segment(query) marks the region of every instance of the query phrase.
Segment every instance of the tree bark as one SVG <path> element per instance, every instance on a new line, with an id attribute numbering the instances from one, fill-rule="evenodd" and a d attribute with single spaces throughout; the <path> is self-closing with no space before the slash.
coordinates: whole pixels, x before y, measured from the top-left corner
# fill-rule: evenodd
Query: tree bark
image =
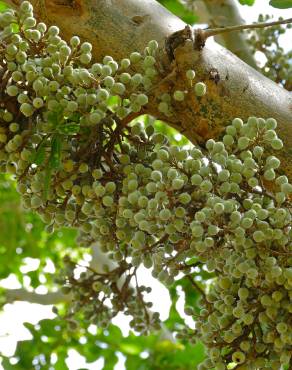
<path id="1" fill-rule="evenodd" d="M 292 95 L 282 88 L 256 71 L 226 49 L 216 44 L 209 47 L 208 43 L 202 50 L 194 50 L 192 42 L 187 42 L 176 49 L 174 61 L 169 61 L 163 51 L 158 64 L 163 66 L 158 84 L 153 90 L 149 104 L 146 108 L 147 113 L 153 114 L 158 118 L 166 121 L 185 135 L 194 143 L 202 144 L 210 137 L 218 137 L 225 126 L 229 124 L 234 117 L 247 118 L 251 115 L 265 118 L 274 117 L 278 122 L 278 133 L 284 142 L 284 148 L 279 156 L 283 163 L 283 169 L 292 181 L 292 152 L 290 148 L 292 143 Z M 172 14 L 154 0 L 78 0 L 72 1 L 46 0 L 46 18 L 48 24 L 55 24 L 59 26 L 65 39 L 69 39 L 73 34 L 77 34 L 83 39 L 93 44 L 93 55 L 95 60 L 99 60 L 105 55 L 110 55 L 118 59 L 128 56 L 134 50 L 142 50 L 150 39 L 156 39 L 162 47 L 165 39 L 174 32 L 183 29 L 185 25 L 179 18 Z M 204 81 L 207 86 L 208 92 L 202 99 L 195 99 L 193 94 L 189 94 L 182 105 L 181 101 L 175 108 L 175 113 L 171 118 L 167 118 L 157 111 L 157 97 L 163 92 L 172 92 L 177 89 L 185 89 L 185 71 L 190 68 L 195 68 L 197 77 L 196 81 Z M 30 0 L 38 9 L 41 2 L 37 0 Z M 15 5 L 19 4 L 20 0 L 8 0 Z M 212 78 L 215 72 L 220 80 Z"/>

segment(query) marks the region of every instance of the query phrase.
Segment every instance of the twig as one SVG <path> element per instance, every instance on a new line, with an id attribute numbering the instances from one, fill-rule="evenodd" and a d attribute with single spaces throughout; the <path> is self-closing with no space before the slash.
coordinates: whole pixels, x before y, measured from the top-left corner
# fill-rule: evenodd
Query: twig
<path id="1" fill-rule="evenodd" d="M 243 25 L 237 25 L 228 27 L 224 27 L 211 29 L 201 29 L 195 30 L 195 40 L 194 45 L 195 49 L 202 49 L 204 46 L 206 41 L 209 37 L 224 33 L 249 29 L 253 29 L 264 28 L 276 25 L 287 24 L 291 24 L 292 22 L 292 18 L 289 18 L 289 19 L 270 22 L 259 23 Z"/>

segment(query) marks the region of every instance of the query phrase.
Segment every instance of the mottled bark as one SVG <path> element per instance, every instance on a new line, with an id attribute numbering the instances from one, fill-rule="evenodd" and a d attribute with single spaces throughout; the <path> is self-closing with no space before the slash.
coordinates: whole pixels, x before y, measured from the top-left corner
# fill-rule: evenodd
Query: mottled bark
<path id="1" fill-rule="evenodd" d="M 194 68 L 197 74 L 196 81 L 204 81 L 209 89 L 207 95 L 200 99 L 194 98 L 193 94 L 188 94 L 184 103 L 177 104 L 174 115 L 167 120 L 174 127 L 184 134 L 193 142 L 203 143 L 207 138 L 218 136 L 224 127 L 237 115 L 245 120 L 248 116 L 273 117 L 277 119 L 279 136 L 283 139 L 285 147 L 280 156 L 283 162 L 283 168 L 292 181 L 292 129 L 292 98 L 291 94 L 270 80 L 263 76 L 226 49 L 218 45 L 206 46 L 201 50 L 194 50 L 192 42 L 187 42 L 177 48 L 175 53 L 176 59 L 172 62 L 168 60 L 166 54 L 161 51 L 161 58 L 158 62 L 161 68 L 160 80 L 150 96 L 150 103 L 146 108 L 147 112 L 154 114 L 161 119 L 167 119 L 157 111 L 157 97 L 163 92 L 185 88 L 185 71 L 190 68 Z M 82 39 L 92 42 L 94 49 L 94 58 L 98 60 L 105 55 L 111 55 L 117 59 L 124 57 L 134 50 L 142 50 L 150 39 L 157 39 L 163 48 L 165 38 L 174 32 L 183 28 L 186 25 L 154 0 L 62 0 L 46 0 L 46 19 L 49 24 L 56 24 L 61 28 L 63 36 L 67 39 L 74 34 L 78 34 Z M 30 0 L 40 10 L 40 0 Z M 15 4 L 19 4 L 19 0 L 9 0 Z M 214 80 L 214 72 L 217 76 Z"/>

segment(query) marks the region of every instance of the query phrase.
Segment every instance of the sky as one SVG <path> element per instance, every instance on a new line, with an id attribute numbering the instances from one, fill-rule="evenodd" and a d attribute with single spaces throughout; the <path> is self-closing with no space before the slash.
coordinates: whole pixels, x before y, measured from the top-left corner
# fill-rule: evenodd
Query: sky
<path id="1" fill-rule="evenodd" d="M 40 320 L 46 318 L 53 318 L 54 314 L 51 311 L 51 306 L 44 306 L 22 302 L 17 302 L 13 304 L 6 305 L 4 312 L 0 314 L 0 353 L 7 355 L 13 355 L 16 346 L 17 340 L 30 339 L 30 334 L 26 328 L 21 323 L 28 321 L 32 323 L 36 323 Z M 145 281 L 153 286 L 153 291 L 151 298 L 154 304 L 153 310 L 160 312 L 162 319 L 167 319 L 170 303 L 170 299 L 166 288 L 161 284 L 155 281 L 148 270 L 142 268 L 140 271 L 140 277 L 141 281 Z M 267 0 L 256 0 L 255 5 L 251 7 L 239 5 L 241 16 L 245 19 L 246 23 L 251 23 L 257 20 L 260 13 L 267 14 L 273 14 L 276 19 L 281 16 L 284 18 L 292 18 L 292 9 L 280 10 L 270 7 Z M 68 370 L 76 370 L 82 367 L 91 370 L 97 370 L 102 369 L 103 361 L 101 360 L 89 365 L 85 361 L 75 350 L 70 350 L 67 362 Z M 287 51 L 292 45 L 292 30 L 289 30 L 282 39 L 282 45 Z M 128 326 L 126 318 L 121 316 L 114 322 L 120 326 L 125 336 L 128 331 Z M 10 288 L 19 288 L 19 284 L 12 277 L 0 285 Z M 125 369 L 123 356 L 119 355 L 119 361 L 114 370 L 123 370 Z M 184 299 L 182 295 L 178 303 L 177 308 L 183 316 Z M 188 323 L 191 327 L 194 323 L 189 319 Z M 159 302 L 164 301 L 163 307 Z M 0 370 L 4 369 L 0 363 Z"/>

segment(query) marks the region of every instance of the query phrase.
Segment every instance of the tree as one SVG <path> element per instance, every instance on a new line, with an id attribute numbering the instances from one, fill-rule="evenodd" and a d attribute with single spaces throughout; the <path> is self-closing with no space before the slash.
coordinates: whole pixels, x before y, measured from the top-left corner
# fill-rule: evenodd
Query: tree
<path id="1" fill-rule="evenodd" d="M 90 360 L 95 360 L 99 350 L 106 359 L 105 368 L 112 368 L 115 361 L 112 349 L 102 350 L 95 339 L 127 353 L 127 368 L 164 368 L 185 369 L 196 366 L 203 359 L 201 354 L 194 360 L 184 356 L 206 348 L 207 357 L 198 369 L 255 369 L 289 367 L 291 351 L 291 184 L 291 94 L 247 65 L 224 48 L 217 46 L 208 47 L 207 37 L 216 31 L 193 31 L 155 1 L 137 1 L 122 0 L 110 8 L 107 2 L 69 2 L 63 5 L 50 1 L 36 10 L 51 26 L 35 20 L 31 3 L 23 1 L 16 11 L 5 8 L 0 18 L 1 36 L 1 84 L 0 169 L 15 178 L 24 207 L 40 214 L 49 234 L 61 227 L 73 227 L 78 230 L 78 245 L 91 251 L 93 257 L 90 265 L 77 277 L 76 271 L 83 249 L 73 256 L 65 244 L 58 252 L 55 237 L 42 240 L 43 245 L 51 244 L 50 259 L 63 257 L 64 267 L 53 281 L 62 286 L 62 293 L 51 293 L 44 297 L 22 290 L 5 292 L 8 300 L 22 299 L 57 304 L 55 325 L 49 320 L 42 321 L 40 332 L 28 324 L 37 345 L 29 356 L 24 356 L 31 344 L 23 343 L 18 347 L 19 368 L 49 367 L 51 352 L 58 352 L 57 368 L 65 368 L 66 347 L 60 345 L 64 340 L 80 350 L 78 340 L 91 323 L 99 325 L 97 336 L 86 334 L 88 342 L 81 352 Z M 196 319 L 196 330 L 189 329 L 174 311 L 163 329 L 176 332 L 176 341 L 160 341 L 156 334 L 138 340 L 134 333 L 121 342 L 121 333 L 109 322 L 120 312 L 132 316 L 131 327 L 143 335 L 161 328 L 159 315 L 152 311 L 146 297 L 151 288 L 138 284 L 137 271 L 140 264 L 152 269 L 152 275 L 167 285 L 175 302 L 177 285 L 182 286 L 186 294 L 186 313 Z M 187 149 L 175 145 L 168 124 L 186 136 L 193 145 Z M 277 75 L 277 83 L 289 81 L 289 63 L 282 61 L 283 71 Z M 148 345 L 154 354 L 146 365 L 138 356 Z M 72 231 L 64 229 L 63 242 L 73 237 Z M 73 36 L 73 27 L 81 23 L 79 36 Z M 175 350 L 174 357 L 163 354 L 168 350 Z M 49 338 L 48 343 L 41 341 L 42 334 Z M 111 334 L 107 336 L 102 329 L 108 327 Z M 62 340 L 55 327 L 62 328 Z M 181 351 L 179 339 L 186 345 Z M 20 238 L 27 242 L 24 231 Z M 247 52 L 251 52 L 243 39 Z"/>

